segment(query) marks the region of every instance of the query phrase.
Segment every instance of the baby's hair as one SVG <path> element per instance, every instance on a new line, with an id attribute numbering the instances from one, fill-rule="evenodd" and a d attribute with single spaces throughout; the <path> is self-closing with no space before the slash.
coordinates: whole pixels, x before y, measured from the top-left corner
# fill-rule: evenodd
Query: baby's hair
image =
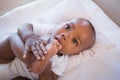
<path id="1" fill-rule="evenodd" d="M 94 36 L 94 41 L 88 46 L 85 48 L 88 49 L 90 48 L 94 45 L 96 37 L 96 32 L 94 27 L 92 23 L 88 20 L 86 20 L 89 24 L 93 32 Z"/>
<path id="2" fill-rule="evenodd" d="M 87 21 L 90 25 L 96 37 L 96 32 L 94 27 L 92 23 L 88 20 Z"/>

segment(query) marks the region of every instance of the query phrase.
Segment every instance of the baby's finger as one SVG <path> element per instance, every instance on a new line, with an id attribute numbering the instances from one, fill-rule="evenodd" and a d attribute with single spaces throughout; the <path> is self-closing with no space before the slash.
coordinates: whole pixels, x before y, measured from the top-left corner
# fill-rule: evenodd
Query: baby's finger
<path id="1" fill-rule="evenodd" d="M 26 58 L 27 54 L 27 51 L 25 49 L 23 56 L 23 58 Z"/>
<path id="2" fill-rule="evenodd" d="M 46 58 L 45 57 L 42 51 L 41 50 L 40 48 L 39 50 L 39 54 L 42 58 L 42 60 Z"/>
<path id="3" fill-rule="evenodd" d="M 39 46 L 39 42 L 37 45 L 36 43 L 36 47 L 40 56 L 43 58 L 41 59 L 45 59 L 44 54 L 40 48 Z"/>
<path id="4" fill-rule="evenodd" d="M 40 57 L 38 53 L 37 50 L 34 50 L 33 54 L 35 55 L 36 59 L 38 59 L 39 61 Z"/>
<path id="5" fill-rule="evenodd" d="M 25 50 L 23 56 L 23 58 L 26 58 L 27 54 L 29 51 L 30 50 L 28 45 L 25 44 Z"/>
<path id="6" fill-rule="evenodd" d="M 37 49 L 33 46 L 32 47 L 32 51 L 34 55 L 36 58 L 36 59 L 40 59 L 40 57 Z"/>
<path id="7" fill-rule="evenodd" d="M 40 43 L 40 46 L 41 50 L 45 53 L 43 54 L 47 54 L 47 50 L 45 46 L 44 47 L 43 43 Z"/>
<path id="8" fill-rule="evenodd" d="M 25 48 L 28 52 L 30 50 L 30 46 L 26 44 L 25 43 Z"/>

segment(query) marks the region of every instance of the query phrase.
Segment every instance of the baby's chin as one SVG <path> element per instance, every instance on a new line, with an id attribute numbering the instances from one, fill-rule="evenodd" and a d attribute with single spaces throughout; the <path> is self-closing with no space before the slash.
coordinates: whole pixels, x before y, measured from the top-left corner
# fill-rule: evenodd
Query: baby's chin
<path id="1" fill-rule="evenodd" d="M 72 55 L 76 55 L 80 53 L 73 53 L 65 51 L 61 49 L 58 53 L 62 54 L 63 55 L 67 55 L 71 56 Z"/>
<path id="2" fill-rule="evenodd" d="M 56 54 L 59 56 L 66 55 L 70 55 L 64 52 L 60 51 Z"/>
<path id="3" fill-rule="evenodd" d="M 61 48 L 58 52 L 58 53 L 63 54 L 65 53 L 63 52 Z"/>

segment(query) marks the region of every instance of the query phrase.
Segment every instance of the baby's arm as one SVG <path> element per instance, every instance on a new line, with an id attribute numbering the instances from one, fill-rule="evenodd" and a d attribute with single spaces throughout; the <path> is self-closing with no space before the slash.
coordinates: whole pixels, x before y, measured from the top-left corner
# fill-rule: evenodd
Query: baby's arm
<path id="1" fill-rule="evenodd" d="M 19 58 L 19 59 L 27 65 L 33 64 L 32 63 L 35 59 L 34 55 L 32 53 L 28 53 L 30 54 L 25 58 L 23 58 L 24 50 L 25 52 L 25 47 L 23 42 L 17 33 L 16 33 L 12 34 L 12 35 L 10 39 L 10 46 L 12 50 L 13 54 L 14 52 L 15 57 Z"/>
<path id="2" fill-rule="evenodd" d="M 20 37 L 19 37 L 17 33 L 13 33 L 15 34 L 10 34 L 10 35 L 0 42 L 0 63 L 6 63 L 12 61 L 16 56 L 18 58 L 26 64 L 28 65 L 35 60 L 34 55 L 31 53 L 29 54 L 27 58 L 25 58 L 24 60 L 23 55 L 25 49 L 24 44 Z"/>

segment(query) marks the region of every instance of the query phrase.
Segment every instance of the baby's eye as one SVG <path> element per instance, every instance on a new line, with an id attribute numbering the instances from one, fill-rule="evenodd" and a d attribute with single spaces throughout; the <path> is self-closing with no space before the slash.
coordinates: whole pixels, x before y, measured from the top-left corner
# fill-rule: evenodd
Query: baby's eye
<path id="1" fill-rule="evenodd" d="M 77 39 L 73 38 L 72 41 L 75 46 L 79 45 L 78 44 L 78 43 Z"/>
<path id="2" fill-rule="evenodd" d="M 66 30 L 70 30 L 71 28 L 69 24 L 66 24 L 65 27 Z"/>

